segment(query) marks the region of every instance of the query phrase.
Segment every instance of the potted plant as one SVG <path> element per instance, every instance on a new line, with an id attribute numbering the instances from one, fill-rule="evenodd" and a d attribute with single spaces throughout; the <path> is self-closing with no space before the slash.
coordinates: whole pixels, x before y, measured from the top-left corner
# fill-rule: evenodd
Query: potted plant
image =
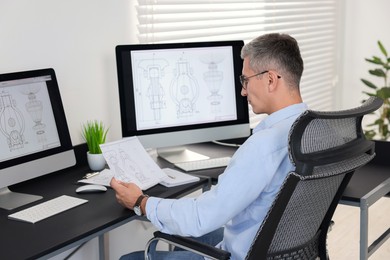
<path id="1" fill-rule="evenodd" d="M 95 121 L 87 121 L 82 127 L 82 135 L 88 146 L 87 159 L 90 169 L 94 171 L 99 171 L 104 169 L 106 163 L 99 145 L 105 143 L 108 130 L 105 126 L 102 121 L 93 120 Z"/>
<path id="2" fill-rule="evenodd" d="M 371 56 L 373 57 L 364 59 L 371 64 L 375 64 L 375 68 L 371 69 L 368 71 L 370 75 L 381 78 L 383 81 L 383 86 L 378 86 L 371 81 L 364 79 L 360 79 L 366 86 L 370 88 L 372 92 L 362 91 L 369 96 L 375 96 L 383 99 L 383 104 L 381 108 L 375 113 L 377 117 L 372 124 L 367 125 L 367 129 L 365 130 L 365 134 L 368 139 L 387 140 L 390 136 L 390 88 L 388 80 L 388 75 L 390 68 L 390 58 L 385 48 L 379 40 L 377 43 L 381 53 L 382 57 L 375 56 Z"/>

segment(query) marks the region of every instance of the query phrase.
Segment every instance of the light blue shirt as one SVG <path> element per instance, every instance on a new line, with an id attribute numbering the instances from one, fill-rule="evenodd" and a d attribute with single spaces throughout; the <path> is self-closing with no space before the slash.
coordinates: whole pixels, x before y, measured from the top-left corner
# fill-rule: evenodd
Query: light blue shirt
<path id="1" fill-rule="evenodd" d="M 271 114 L 258 124 L 253 133 L 241 147 L 236 151 L 224 173 L 220 175 L 217 185 L 197 198 L 163 199 L 152 197 L 148 199 L 146 207 L 147 217 L 159 230 L 166 233 L 187 236 L 201 236 L 225 225 L 224 238 L 219 247 L 232 253 L 232 260 L 244 259 L 248 251 L 252 241 L 288 172 L 295 170 L 288 156 L 288 134 L 292 124 L 299 115 L 307 109 L 306 104 L 300 103 L 285 108 Z"/>

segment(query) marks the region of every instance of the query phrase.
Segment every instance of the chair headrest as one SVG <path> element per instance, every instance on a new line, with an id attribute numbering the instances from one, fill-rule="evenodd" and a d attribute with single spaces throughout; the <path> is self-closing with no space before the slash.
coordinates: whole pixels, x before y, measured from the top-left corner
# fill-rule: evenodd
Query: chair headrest
<path id="1" fill-rule="evenodd" d="M 317 165 L 321 165 L 333 163 L 343 160 L 347 160 L 360 155 L 365 152 L 368 153 L 373 153 L 374 146 L 373 142 L 366 140 L 361 124 L 363 116 L 377 110 L 384 102 L 380 99 L 375 97 L 371 97 L 360 106 L 352 109 L 326 112 L 322 111 L 307 110 L 298 117 L 292 126 L 289 135 L 289 156 L 291 161 L 296 167 L 300 174 L 309 174 L 310 169 Z"/>

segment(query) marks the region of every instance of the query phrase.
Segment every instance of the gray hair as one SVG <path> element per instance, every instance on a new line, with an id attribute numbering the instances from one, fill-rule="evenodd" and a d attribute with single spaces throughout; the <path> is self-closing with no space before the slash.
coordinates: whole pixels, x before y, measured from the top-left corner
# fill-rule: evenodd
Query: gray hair
<path id="1" fill-rule="evenodd" d="M 299 88 L 300 81 L 303 71 L 303 62 L 297 41 L 292 37 L 286 34 L 272 33 L 259 36 L 244 46 L 241 51 L 241 58 L 243 59 L 247 57 L 249 58 L 249 64 L 252 70 L 258 73 L 267 70 L 274 70 L 282 76 L 288 85 Z"/>

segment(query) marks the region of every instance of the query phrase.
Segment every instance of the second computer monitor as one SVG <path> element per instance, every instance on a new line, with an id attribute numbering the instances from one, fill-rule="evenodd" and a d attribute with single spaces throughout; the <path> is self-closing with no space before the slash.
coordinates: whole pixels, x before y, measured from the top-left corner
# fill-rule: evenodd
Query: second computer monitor
<path id="1" fill-rule="evenodd" d="M 195 159 L 203 159 L 203 156 L 196 156 L 187 150 L 177 149 L 178 146 L 195 143 L 218 140 L 245 137 L 250 134 L 247 99 L 241 96 L 241 85 L 239 79 L 242 69 L 242 60 L 239 55 L 243 45 L 243 41 L 224 41 L 216 42 L 123 45 L 116 46 L 116 52 L 122 128 L 122 137 L 137 136 L 145 148 L 158 148 L 159 155 L 172 162 Z M 165 148 L 164 155 L 161 148 Z"/>
<path id="2" fill-rule="evenodd" d="M 0 208 L 12 209 L 42 198 L 41 196 L 13 192 L 7 187 L 21 182 L 33 179 L 57 171 L 73 166 L 76 161 L 58 85 L 55 72 L 52 68 L 0 74 Z"/>

